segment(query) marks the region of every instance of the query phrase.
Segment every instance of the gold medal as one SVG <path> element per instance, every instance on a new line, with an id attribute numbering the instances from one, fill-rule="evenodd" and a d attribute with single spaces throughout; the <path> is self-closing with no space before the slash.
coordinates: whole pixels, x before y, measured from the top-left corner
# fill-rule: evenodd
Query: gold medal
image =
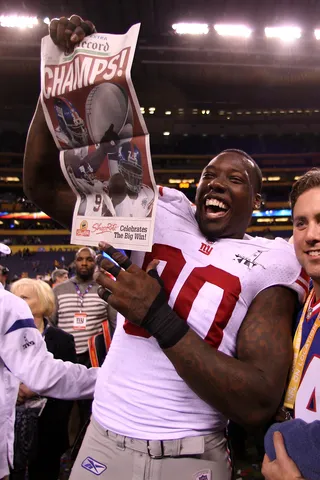
<path id="1" fill-rule="evenodd" d="M 311 318 L 313 310 L 313 309 L 310 305 L 307 311 L 306 318 L 307 321 Z"/>

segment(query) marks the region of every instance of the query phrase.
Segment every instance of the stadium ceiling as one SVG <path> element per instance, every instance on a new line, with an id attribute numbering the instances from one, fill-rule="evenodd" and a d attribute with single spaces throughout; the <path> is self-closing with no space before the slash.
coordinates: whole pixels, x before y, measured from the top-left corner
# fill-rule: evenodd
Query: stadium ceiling
<path id="1" fill-rule="evenodd" d="M 92 20 L 101 32 L 124 32 L 132 23 L 141 22 L 142 28 L 133 69 L 133 77 L 141 105 L 159 107 L 166 101 L 165 108 L 209 108 L 213 109 L 288 108 L 319 108 L 320 60 L 320 42 L 315 39 L 313 32 L 315 28 L 320 28 L 320 1 L 314 0 L 204 0 L 108 0 L 75 1 L 47 0 L 40 2 L 33 0 L 10 0 L 10 11 L 53 17 L 76 12 Z M 6 95 L 1 95 L 0 104 L 2 112 L 18 109 L 28 116 L 35 104 L 39 88 L 39 64 L 40 38 L 46 33 L 46 25 L 42 24 L 31 31 L 15 32 L 11 29 L 0 28 L 0 89 Z M 207 36 L 177 36 L 171 26 L 178 21 L 191 22 L 206 22 L 211 26 L 216 23 L 240 23 L 250 26 L 254 31 L 249 39 L 228 38 L 220 37 L 211 31 Z M 275 39 L 265 39 L 264 28 L 268 25 L 298 25 L 302 30 L 302 38 L 289 44 Z M 2 13 L 8 11 L 8 2 L 0 2 Z"/>

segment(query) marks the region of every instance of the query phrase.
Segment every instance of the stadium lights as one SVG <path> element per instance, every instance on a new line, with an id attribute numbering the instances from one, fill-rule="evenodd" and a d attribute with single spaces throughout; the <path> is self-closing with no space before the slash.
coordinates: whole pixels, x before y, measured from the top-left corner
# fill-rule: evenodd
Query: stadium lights
<path id="1" fill-rule="evenodd" d="M 174 184 L 187 183 L 191 184 L 189 183 L 194 183 L 195 181 L 195 179 L 193 178 L 188 179 L 184 179 L 170 178 L 169 180 L 169 184 Z"/>
<path id="2" fill-rule="evenodd" d="M 244 25 L 221 24 L 220 24 L 215 24 L 214 26 L 214 30 L 216 31 L 218 35 L 222 36 L 237 37 L 248 38 L 250 37 L 252 33 L 252 29 Z"/>
<path id="3" fill-rule="evenodd" d="M 315 28 L 314 33 L 316 40 L 320 40 L 320 29 L 316 29 Z"/>
<path id="4" fill-rule="evenodd" d="M 284 223 L 288 221 L 290 219 L 287 217 L 283 217 L 281 218 L 277 218 L 276 217 L 275 222 L 279 223 L 280 222 Z"/>
<path id="5" fill-rule="evenodd" d="M 257 221 L 257 223 L 273 223 L 274 221 L 274 219 L 270 218 L 258 218 Z"/>
<path id="6" fill-rule="evenodd" d="M 204 35 L 208 34 L 209 30 L 209 28 L 208 24 L 196 23 L 178 23 L 172 25 L 173 31 L 174 29 L 176 33 L 181 35 L 185 34 L 200 35 Z"/>
<path id="7" fill-rule="evenodd" d="M 13 28 L 19 28 L 23 29 L 28 28 L 32 28 L 38 24 L 39 23 L 37 17 L 26 16 L 14 15 L 0 15 L 0 26 L 2 27 Z"/>
<path id="8" fill-rule="evenodd" d="M 284 41 L 292 41 L 300 38 L 301 36 L 301 28 L 294 26 L 288 26 L 284 27 L 266 27 L 265 30 L 265 34 L 267 38 L 278 38 Z"/>
<path id="9" fill-rule="evenodd" d="M 2 177 L 1 175 L 0 180 L 2 182 L 19 182 L 21 181 L 19 177 L 10 177 L 12 176 Z"/>
<path id="10" fill-rule="evenodd" d="M 169 110 L 167 110 L 166 112 L 165 110 L 165 115 L 170 115 L 173 113 Z"/>

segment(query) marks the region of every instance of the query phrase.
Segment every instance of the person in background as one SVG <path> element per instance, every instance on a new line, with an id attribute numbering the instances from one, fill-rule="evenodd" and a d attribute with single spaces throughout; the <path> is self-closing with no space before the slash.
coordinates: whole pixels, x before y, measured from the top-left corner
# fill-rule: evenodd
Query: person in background
<path id="1" fill-rule="evenodd" d="M 298 322 L 293 344 L 294 355 L 292 368 L 284 404 L 284 410 L 288 419 L 294 417 L 294 419 L 273 425 L 269 430 L 265 438 L 265 448 L 266 452 L 262 472 L 267 480 L 293 480 L 305 478 L 309 480 L 320 480 L 320 328 L 320 174 L 320 168 L 314 168 L 302 176 L 293 186 L 290 197 L 293 221 L 293 243 L 296 255 L 305 272 L 312 282 L 309 294 L 304 306 L 298 317 Z"/>
<path id="2" fill-rule="evenodd" d="M 31 390 L 41 395 L 70 400 L 80 398 L 89 398 L 93 395 L 98 369 L 87 369 L 83 366 L 54 359 L 51 353 L 47 351 L 45 343 L 41 334 L 36 327 L 29 307 L 26 302 L 4 289 L 0 282 L 0 417 L 0 480 L 9 474 L 9 465 L 13 465 L 14 421 L 15 416 L 14 412 L 20 381 Z M 0 244 L 0 252 L 4 246 Z"/>
<path id="3" fill-rule="evenodd" d="M 116 317 L 116 313 L 114 309 L 106 304 L 99 296 L 97 292 L 99 286 L 93 278 L 96 265 L 96 253 L 91 248 L 83 247 L 75 254 L 75 276 L 68 280 L 56 286 L 53 290 L 55 298 L 56 309 L 54 313 L 51 317 L 53 323 L 74 337 L 77 357 L 77 362 L 88 367 L 91 366 L 89 355 L 88 344 L 89 338 L 102 331 L 101 323 L 108 320 L 111 332 L 115 330 Z M 80 430 L 87 421 L 91 413 L 91 401 L 78 401 L 80 416 Z"/>
<path id="4" fill-rule="evenodd" d="M 28 480 L 57 480 L 59 475 L 61 455 L 69 448 L 68 431 L 68 424 L 73 402 L 49 398 L 38 420 L 37 451 L 35 458 L 28 465 Z M 55 309 L 55 301 L 52 289 L 43 280 L 21 279 L 13 284 L 12 289 L 13 294 L 23 299 L 29 306 L 33 315 L 36 326 L 44 339 L 48 350 L 55 358 L 76 363 L 76 354 L 73 336 L 51 325 L 48 319 Z M 21 384 L 19 389 L 18 404 L 24 403 L 28 399 L 38 395 L 28 389 L 25 385 Z M 18 477 L 13 474 L 11 479 L 23 478 L 21 470 Z"/>
<path id="5" fill-rule="evenodd" d="M 7 267 L 0 265 L 0 283 L 2 284 L 4 288 L 8 290 L 9 289 L 8 284 L 9 269 Z"/>
<path id="6" fill-rule="evenodd" d="M 51 277 L 52 284 L 52 288 L 53 288 L 61 283 L 66 282 L 64 281 L 68 280 L 68 271 L 64 269 L 57 269 L 53 271 Z"/>

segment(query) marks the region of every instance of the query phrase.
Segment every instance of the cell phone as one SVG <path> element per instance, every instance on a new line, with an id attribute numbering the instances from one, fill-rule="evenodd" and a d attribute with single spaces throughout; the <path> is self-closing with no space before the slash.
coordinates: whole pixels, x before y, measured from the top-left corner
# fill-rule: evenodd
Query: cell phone
<path id="1" fill-rule="evenodd" d="M 108 259 L 114 263 L 116 265 L 118 265 L 118 263 L 111 257 L 106 253 L 105 252 L 101 252 L 103 256 L 104 257 Z M 118 251 L 124 255 L 126 255 L 125 251 L 120 249 L 117 249 Z"/>

